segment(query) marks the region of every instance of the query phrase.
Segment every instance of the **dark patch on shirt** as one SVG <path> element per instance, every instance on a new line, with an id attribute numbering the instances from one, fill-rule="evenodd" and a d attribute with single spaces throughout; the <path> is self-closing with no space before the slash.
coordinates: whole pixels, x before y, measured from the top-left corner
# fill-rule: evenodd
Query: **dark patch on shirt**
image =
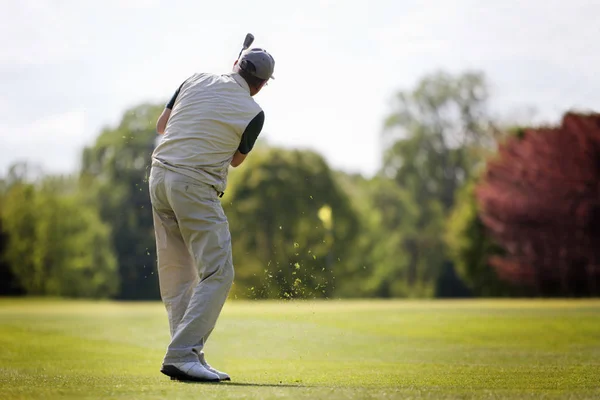
<path id="1" fill-rule="evenodd" d="M 187 80 L 183 82 L 175 92 L 169 101 L 166 105 L 165 108 L 172 110 L 174 106 L 176 100 L 179 94 L 181 89 L 183 86 L 187 81 Z"/>
<path id="2" fill-rule="evenodd" d="M 265 118 L 264 111 L 262 111 L 256 115 L 248 125 L 242 135 L 241 141 L 240 145 L 238 149 L 242 154 L 248 154 L 252 149 L 258 137 L 262 130 L 264 123 Z"/>

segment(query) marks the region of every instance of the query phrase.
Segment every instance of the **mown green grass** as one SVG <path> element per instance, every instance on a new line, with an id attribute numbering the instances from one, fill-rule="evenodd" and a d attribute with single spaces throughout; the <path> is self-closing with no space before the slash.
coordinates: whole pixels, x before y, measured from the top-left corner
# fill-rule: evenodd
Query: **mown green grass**
<path id="1" fill-rule="evenodd" d="M 262 399 L 278 398 L 307 399 L 370 399 L 391 398 L 414 399 L 525 399 L 590 399 L 600 397 L 600 301 L 378 301 L 228 302 L 206 349 L 209 362 L 232 375 L 232 383 L 200 384 L 173 382 L 158 372 L 168 339 L 168 330 L 165 312 L 160 303 L 130 303 L 2 299 L 0 303 L 0 399 L 70 398 L 77 399 Z"/>

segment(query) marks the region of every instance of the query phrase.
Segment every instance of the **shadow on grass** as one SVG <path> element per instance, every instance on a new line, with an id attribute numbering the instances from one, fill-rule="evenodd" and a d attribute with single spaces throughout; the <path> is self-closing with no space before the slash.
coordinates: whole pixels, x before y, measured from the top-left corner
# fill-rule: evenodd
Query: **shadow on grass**
<path id="1" fill-rule="evenodd" d="M 309 386 L 298 384 L 267 384 L 253 383 L 231 382 L 222 382 L 221 384 L 229 386 L 239 386 L 260 387 L 270 387 L 277 388 L 275 387 L 290 388 L 294 388 L 292 387 L 301 388 L 305 388 Z"/>
<path id="2" fill-rule="evenodd" d="M 309 386 L 298 384 L 268 384 L 254 383 L 232 382 L 206 382 L 184 381 L 176 381 L 179 383 L 199 385 L 206 385 L 229 386 L 234 386 L 255 387 L 288 388 L 305 388 Z"/>

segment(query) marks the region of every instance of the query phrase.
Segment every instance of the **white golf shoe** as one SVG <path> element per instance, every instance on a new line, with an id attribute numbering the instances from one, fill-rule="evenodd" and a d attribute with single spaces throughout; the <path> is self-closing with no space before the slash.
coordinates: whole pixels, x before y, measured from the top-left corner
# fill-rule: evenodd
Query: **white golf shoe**
<path id="1" fill-rule="evenodd" d="M 200 352 L 198 356 L 200 363 L 208 370 L 213 373 L 217 375 L 221 381 L 231 381 L 230 377 L 227 373 L 219 371 L 210 366 L 206 361 L 205 357 L 204 352 Z"/>
<path id="2" fill-rule="evenodd" d="M 187 362 L 185 363 L 176 363 L 163 365 L 161 369 L 162 373 L 170 377 L 174 380 L 208 382 L 216 382 L 220 381 L 219 375 L 210 371 L 199 362 Z"/>

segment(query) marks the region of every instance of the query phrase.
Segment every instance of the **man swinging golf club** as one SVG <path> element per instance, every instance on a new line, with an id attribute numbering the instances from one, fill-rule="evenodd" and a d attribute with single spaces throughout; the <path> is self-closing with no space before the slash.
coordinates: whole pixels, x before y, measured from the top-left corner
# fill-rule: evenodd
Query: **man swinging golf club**
<path id="1" fill-rule="evenodd" d="M 206 362 L 203 348 L 215 325 L 233 283 L 234 273 L 229 227 L 219 199 L 225 191 L 229 166 L 238 167 L 252 149 L 264 123 L 264 113 L 253 98 L 273 76 L 274 60 L 267 51 L 257 48 L 248 49 L 253 39 L 249 34 L 232 72 L 224 74 L 196 73 L 182 83 L 166 106 L 157 123 L 157 132 L 163 135 L 153 153 L 149 184 L 156 238 L 160 291 L 168 316 L 171 338 L 164 357 L 161 372 L 172 379 L 200 381 L 213 381 L 230 380 L 229 375 L 213 368 Z"/>

